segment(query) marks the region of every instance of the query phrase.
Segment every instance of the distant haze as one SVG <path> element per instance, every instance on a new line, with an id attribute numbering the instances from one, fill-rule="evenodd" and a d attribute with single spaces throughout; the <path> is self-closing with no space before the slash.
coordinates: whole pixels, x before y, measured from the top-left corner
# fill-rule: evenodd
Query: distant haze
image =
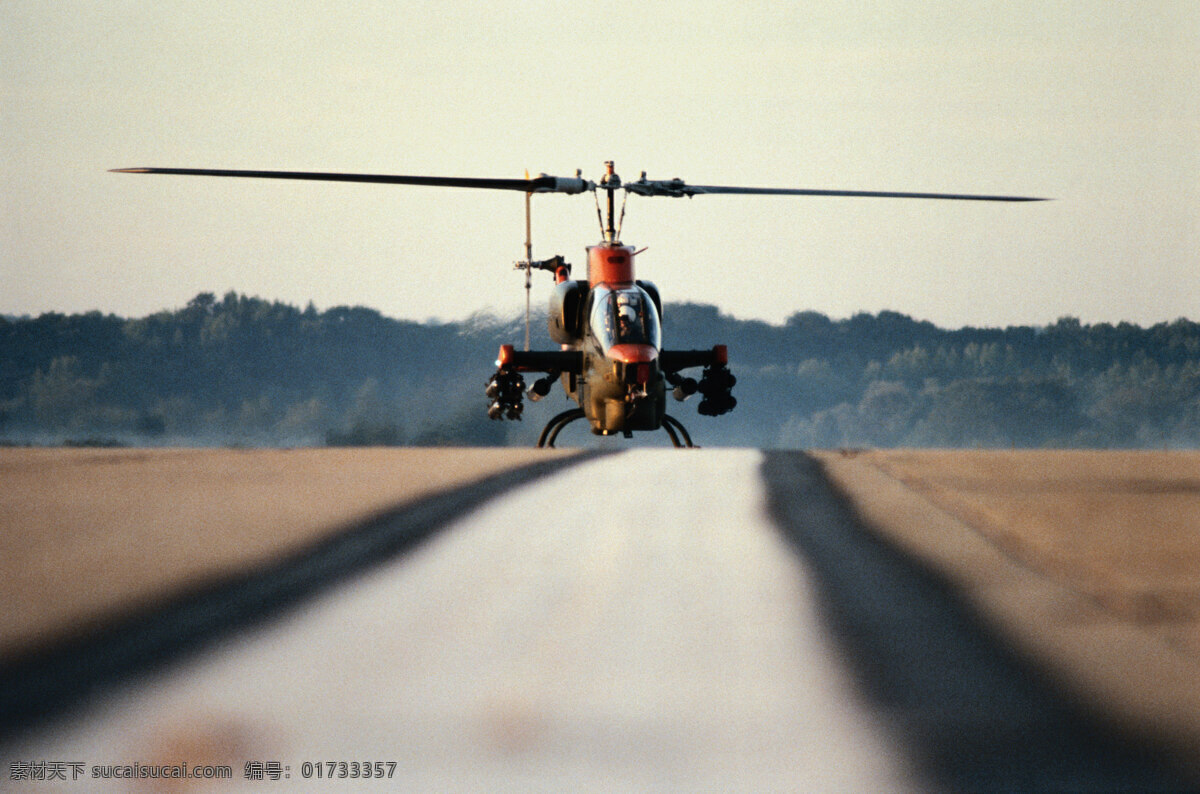
<path id="1" fill-rule="evenodd" d="M 1060 316 L 1147 324 L 1200 314 L 1195 280 L 1200 229 L 1200 3 L 889 2 L 869 4 L 534 2 L 340 3 L 45 2 L 6 0 L 0 6 L 0 193 L 0 314 L 101 310 L 132 317 L 185 303 L 198 292 L 237 291 L 301 305 L 367 304 L 392 317 L 457 319 L 483 310 L 511 316 L 523 308 L 522 279 L 511 263 L 524 255 L 522 196 L 466 190 L 109 174 L 109 168 L 140 166 L 278 169 L 510 177 L 529 172 L 596 178 L 608 158 L 626 179 L 680 177 L 692 183 L 1034 195 L 1054 203 L 1002 204 L 735 196 L 629 200 L 623 238 L 640 249 L 639 275 L 657 282 L 666 300 L 712 303 L 736 316 L 778 322 L 805 308 L 837 317 L 889 308 L 945 327 L 1051 323 Z M 585 247 L 599 237 L 591 196 L 534 197 L 534 256 L 562 254 L 582 270 Z M 540 305 L 549 290 L 544 276 L 533 293 Z"/>
<path id="2" fill-rule="evenodd" d="M 521 422 L 488 421 L 485 385 L 499 344 L 518 338 L 518 322 L 413 323 L 387 319 L 369 308 L 306 309 L 230 294 L 198 294 L 184 309 L 129 321 L 93 313 L 0 323 L 0 447 L 11 442 L 158 445 L 533 445 L 541 426 L 570 403 L 556 385 L 544 401 L 528 404 Z M 891 311 L 836 321 L 812 312 L 795 315 L 783 326 L 731 319 L 710 305 L 665 304 L 663 331 L 674 349 L 702 349 L 719 341 L 729 346 L 736 410 L 719 417 L 699 415 L 700 399 L 666 403 L 703 446 L 811 447 L 1200 447 L 1200 324 L 1181 320 L 1145 328 L 1123 323 L 1087 325 L 1065 319 L 1045 328 L 943 330 Z M 604 443 L 578 425 L 563 444 Z M 544 313 L 536 324 L 535 346 L 549 347 Z M 668 444 L 664 433 L 638 433 L 636 443 Z M 626 439 L 613 438 L 607 445 L 628 446 Z"/>

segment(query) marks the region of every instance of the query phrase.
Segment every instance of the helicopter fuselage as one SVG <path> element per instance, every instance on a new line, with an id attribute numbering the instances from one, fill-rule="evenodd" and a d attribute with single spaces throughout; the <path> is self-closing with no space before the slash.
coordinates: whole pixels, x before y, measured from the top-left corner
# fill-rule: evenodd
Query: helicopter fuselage
<path id="1" fill-rule="evenodd" d="M 574 394 L 568 389 L 568 394 L 578 402 L 588 418 L 593 433 L 602 435 L 660 428 L 666 405 L 665 381 L 658 360 L 661 344 L 661 309 L 654 286 L 640 284 L 634 279 L 633 248 L 626 246 L 597 245 L 588 249 L 588 293 L 582 307 L 582 338 L 576 343 L 582 355 L 582 369 Z"/>
<path id="2" fill-rule="evenodd" d="M 535 400 L 547 394 L 552 377 L 560 377 L 566 396 L 578 403 L 594 434 L 607 435 L 657 430 L 667 421 L 666 400 L 668 382 L 676 387 L 675 397 L 682 400 L 699 389 L 695 380 L 681 378 L 677 372 L 688 367 L 704 366 L 725 371 L 726 355 L 723 345 L 706 351 L 666 351 L 662 350 L 661 300 L 654 284 L 634 278 L 634 248 L 618 244 L 599 244 L 588 249 L 588 280 L 570 280 L 567 267 L 559 267 L 550 303 L 548 324 L 551 338 L 561 345 L 558 353 L 519 352 L 506 345 L 501 348 L 498 377 L 507 371 L 541 371 L 549 374 L 535 382 L 528 395 Z M 730 375 L 722 399 L 704 401 L 701 412 L 720 403 L 724 409 L 710 411 L 714 415 L 732 408 L 734 401 L 728 390 L 733 386 Z"/>

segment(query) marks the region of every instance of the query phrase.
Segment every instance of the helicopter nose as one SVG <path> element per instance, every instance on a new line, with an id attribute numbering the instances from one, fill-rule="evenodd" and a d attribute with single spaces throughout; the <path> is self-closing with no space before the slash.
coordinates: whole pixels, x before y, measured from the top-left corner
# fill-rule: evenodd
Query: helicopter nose
<path id="1" fill-rule="evenodd" d="M 634 383 L 644 386 L 652 380 L 652 370 L 656 369 L 654 363 L 658 356 L 658 350 L 651 345 L 637 344 L 618 344 L 612 346 L 608 352 L 609 358 L 613 360 L 614 375 L 623 383 L 630 384 Z"/>
<path id="2" fill-rule="evenodd" d="M 645 364 L 657 360 L 658 350 L 651 345 L 639 344 L 615 344 L 608 350 L 608 357 L 616 361 L 627 364 Z"/>

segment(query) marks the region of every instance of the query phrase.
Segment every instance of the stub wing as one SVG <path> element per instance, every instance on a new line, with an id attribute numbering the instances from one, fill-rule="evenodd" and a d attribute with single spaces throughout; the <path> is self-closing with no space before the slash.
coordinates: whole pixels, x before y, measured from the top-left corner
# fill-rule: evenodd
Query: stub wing
<path id="1" fill-rule="evenodd" d="M 517 351 L 510 345 L 502 345 L 495 365 L 501 368 L 523 372 L 573 373 L 581 374 L 583 365 L 583 354 L 578 351 Z"/>
<path id="2" fill-rule="evenodd" d="M 708 350 L 663 350 L 659 352 L 658 360 L 663 373 L 674 373 L 680 370 L 695 367 L 706 367 L 716 364 L 727 364 L 727 354 L 724 346 L 718 346 Z"/>
<path id="3" fill-rule="evenodd" d="M 522 400 L 525 393 L 525 382 L 521 372 L 544 372 L 548 374 L 534 382 L 528 393 L 529 397 L 536 401 L 548 394 L 555 378 L 565 373 L 580 375 L 583 369 L 583 354 L 578 351 L 516 351 L 512 345 L 502 345 L 496 363 L 498 368 L 487 385 L 486 393 L 491 403 L 488 410 L 489 417 L 493 419 L 520 419 L 523 408 Z"/>
<path id="4" fill-rule="evenodd" d="M 732 411 L 738 402 L 731 393 L 737 379 L 727 368 L 728 357 L 727 348 L 723 345 L 718 345 L 709 350 L 660 351 L 658 361 L 667 381 L 674 387 L 673 395 L 675 399 L 682 402 L 698 391 L 703 396 L 697 411 L 703 415 L 716 416 Z M 704 367 L 701 380 L 680 376 L 678 371 L 694 367 Z"/>

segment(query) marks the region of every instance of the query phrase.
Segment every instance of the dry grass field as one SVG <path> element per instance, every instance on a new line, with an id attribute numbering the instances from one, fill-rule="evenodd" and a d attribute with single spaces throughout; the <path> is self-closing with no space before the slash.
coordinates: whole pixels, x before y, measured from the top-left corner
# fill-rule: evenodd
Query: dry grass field
<path id="1" fill-rule="evenodd" d="M 1089 598 L 1115 618 L 1132 623 L 1200 660 L 1200 453 L 1142 452 L 946 452 L 874 452 L 866 458 L 874 465 L 981 532 L 1009 555 Z"/>
<path id="2" fill-rule="evenodd" d="M 563 452 L 521 449 L 460 449 L 134 450 L 40 449 L 10 448 L 0 452 L 0 655 L 83 626 L 97 615 L 150 602 L 165 592 L 272 558 L 419 496 Z"/>
<path id="3" fill-rule="evenodd" d="M 1200 755 L 1200 452 L 1054 451 L 899 451 L 819 454 L 834 483 L 870 524 L 955 584 L 1003 634 L 1084 698 L 1099 703 L 1143 730 L 1162 732 L 1195 764 Z"/>

